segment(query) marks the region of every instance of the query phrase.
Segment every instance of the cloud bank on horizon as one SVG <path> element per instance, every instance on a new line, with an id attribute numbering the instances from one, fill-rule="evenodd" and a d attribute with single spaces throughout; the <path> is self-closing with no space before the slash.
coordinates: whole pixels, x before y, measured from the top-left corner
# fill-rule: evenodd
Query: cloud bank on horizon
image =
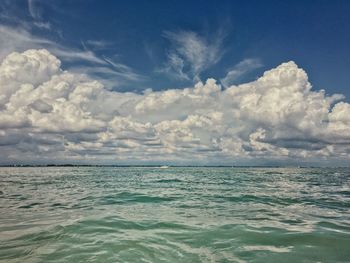
<path id="1" fill-rule="evenodd" d="M 323 91 L 312 91 L 306 72 L 291 61 L 265 72 L 262 76 L 255 81 L 239 85 L 223 87 L 210 77 L 205 83 L 199 82 L 191 88 L 156 91 L 147 90 L 142 94 L 130 92 L 120 92 L 107 90 L 100 82 L 85 75 L 69 72 L 62 69 L 60 60 L 45 49 L 31 49 L 22 53 L 14 52 L 4 58 L 0 67 L 0 158 L 3 163 L 60 163 L 65 162 L 118 163 L 226 164 L 259 164 L 273 162 L 310 162 L 339 161 L 346 165 L 350 155 L 350 104 L 344 101 L 344 96 L 337 94 L 329 96 Z"/>

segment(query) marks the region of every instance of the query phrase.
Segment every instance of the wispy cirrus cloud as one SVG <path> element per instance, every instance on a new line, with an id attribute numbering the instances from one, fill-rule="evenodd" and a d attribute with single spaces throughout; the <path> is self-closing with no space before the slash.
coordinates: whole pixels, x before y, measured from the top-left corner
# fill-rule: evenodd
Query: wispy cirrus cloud
<path id="1" fill-rule="evenodd" d="M 40 2 L 37 0 L 28 0 L 27 2 L 29 15 L 30 15 L 33 20 L 32 26 L 33 25 L 38 28 L 44 30 L 51 30 L 52 28 L 52 26 L 50 22 L 46 21 L 43 20 L 42 14 L 42 10 L 37 2 Z"/>
<path id="2" fill-rule="evenodd" d="M 130 67 L 120 61 L 116 61 L 117 54 L 102 55 L 104 50 L 113 48 L 113 43 L 108 41 L 90 39 L 85 41 L 81 41 L 82 46 L 77 43 L 77 45 L 67 44 L 65 40 L 62 36 L 62 31 L 46 20 L 43 11 L 45 7 L 49 7 L 57 12 L 57 8 L 53 4 L 38 0 L 28 0 L 23 6 L 28 9 L 23 11 L 29 16 L 18 16 L 18 10 L 15 2 L 8 1 L 0 2 L 0 61 L 12 52 L 22 52 L 29 49 L 46 49 L 56 56 L 60 58 L 67 68 L 73 72 L 82 73 L 99 80 L 109 89 L 117 88 L 121 85 L 127 85 L 133 82 L 143 81 L 145 77 L 135 71 Z M 60 36 L 60 40 L 56 41 L 58 36 Z M 63 11 L 58 9 L 61 13 Z"/>
<path id="3" fill-rule="evenodd" d="M 14 26 L 10 26 L 0 25 L 0 43 L 1 47 L 0 52 L 0 57 L 1 59 L 8 54 L 14 51 L 22 51 L 26 50 L 30 48 L 45 48 L 49 50 L 54 54 L 61 57 L 64 60 L 72 61 L 81 60 L 88 62 L 102 64 L 106 64 L 106 61 L 102 59 L 97 56 L 91 51 L 84 50 L 80 50 L 62 45 L 48 39 L 34 35 L 27 29 L 22 27 Z"/>
<path id="4" fill-rule="evenodd" d="M 81 49 L 67 46 L 33 34 L 29 29 L 19 26 L 12 26 L 0 25 L 0 59 L 2 59 L 10 53 L 15 51 L 20 52 L 33 48 L 38 49 L 43 48 L 48 50 L 53 54 L 61 58 L 63 62 L 74 63 L 68 68 L 73 71 L 86 74 L 95 78 L 99 79 L 109 88 L 114 88 L 122 83 L 124 84 L 129 81 L 140 81 L 144 79 L 144 76 L 135 72 L 132 68 L 120 62 L 116 63 L 113 59 L 104 56 L 100 56 L 87 48 Z"/>
<path id="5" fill-rule="evenodd" d="M 200 80 L 200 74 L 205 70 L 216 64 L 221 59 L 223 52 L 222 43 L 224 39 L 224 34 L 219 34 L 211 39 L 207 39 L 192 31 L 180 31 L 176 32 L 168 31 L 164 31 L 163 36 L 170 41 L 171 47 L 168 52 L 167 59 L 164 68 L 159 71 L 169 74 L 174 77 L 183 80 L 188 80 L 192 79 L 196 81 Z"/>
<path id="6" fill-rule="evenodd" d="M 37 27 L 41 29 L 51 30 L 52 27 L 50 23 L 48 22 L 39 22 L 35 21 L 33 24 Z"/>
<path id="7" fill-rule="evenodd" d="M 27 1 L 28 5 L 28 10 L 31 17 L 35 19 L 41 19 L 41 14 L 40 10 L 36 5 L 35 0 L 29 0 Z"/>
<path id="8" fill-rule="evenodd" d="M 97 50 L 104 50 L 112 47 L 113 45 L 113 43 L 109 41 L 101 40 L 88 40 L 83 44 L 85 45 L 92 48 L 92 49 Z"/>
<path id="9" fill-rule="evenodd" d="M 263 65 L 260 59 L 254 58 L 249 58 L 243 60 L 237 64 L 232 68 L 228 70 L 226 76 L 220 80 L 223 85 L 227 87 L 233 84 L 241 78 L 242 76 L 251 71 L 259 68 L 263 66 Z"/>

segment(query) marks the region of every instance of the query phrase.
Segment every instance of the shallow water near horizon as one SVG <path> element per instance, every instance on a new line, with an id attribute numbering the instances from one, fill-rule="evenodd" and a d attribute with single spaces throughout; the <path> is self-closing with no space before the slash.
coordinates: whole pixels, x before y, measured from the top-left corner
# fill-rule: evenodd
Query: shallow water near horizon
<path id="1" fill-rule="evenodd" d="M 350 169 L 340 168 L 191 168 L 171 167 L 167 169 L 134 167 L 43 167 L 39 168 L 0 168 L 0 262 L 350 262 Z"/>

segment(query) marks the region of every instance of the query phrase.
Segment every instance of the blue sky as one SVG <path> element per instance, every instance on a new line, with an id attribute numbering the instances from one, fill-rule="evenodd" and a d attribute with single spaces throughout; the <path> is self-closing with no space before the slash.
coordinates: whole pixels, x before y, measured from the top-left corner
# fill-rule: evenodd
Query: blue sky
<path id="1" fill-rule="evenodd" d="M 2 0 L 0 7 L 0 164 L 31 163 L 161 164 L 290 165 L 348 165 L 350 158 L 350 93 L 348 75 L 350 64 L 350 2 L 344 1 L 92 1 Z"/>
<path id="2" fill-rule="evenodd" d="M 93 51 L 99 58 L 106 58 L 129 67 L 140 78 L 123 80 L 120 85 L 110 85 L 117 90 L 131 90 L 179 88 L 194 84 L 193 78 L 180 80 L 164 70 L 169 54 L 174 47 L 174 39 L 167 38 L 167 33 L 191 32 L 210 44 L 221 39 L 217 45 L 221 57 L 200 70 L 200 78 L 205 80 L 207 77 L 222 78 L 226 75 L 227 71 L 245 59 L 254 59 L 258 65 L 247 69 L 245 73 L 235 79 L 234 84 L 253 80 L 266 70 L 288 61 L 292 60 L 307 71 L 311 82 L 315 89 L 325 89 L 330 93 L 341 93 L 349 97 L 350 91 L 347 77 L 350 66 L 349 44 L 350 40 L 350 3 L 346 1 L 214 1 L 105 1 L 46 1 L 34 0 L 32 1 L 2 1 L 1 22 L 6 25 L 20 27 L 24 25 L 30 29 L 32 35 L 54 41 L 68 48 Z M 64 68 L 86 66 L 86 61 L 66 62 L 63 57 Z M 99 74 L 103 78 L 116 78 L 107 74 Z"/>

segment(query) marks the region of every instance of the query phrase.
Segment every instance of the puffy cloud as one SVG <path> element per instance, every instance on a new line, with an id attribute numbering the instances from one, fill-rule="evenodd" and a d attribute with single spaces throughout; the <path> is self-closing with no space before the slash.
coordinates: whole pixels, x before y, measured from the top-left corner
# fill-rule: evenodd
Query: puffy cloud
<path id="1" fill-rule="evenodd" d="M 0 157 L 3 162 L 91 162 L 96 163 L 165 162 L 195 164 L 211 163 L 215 164 L 247 163 L 253 161 L 266 162 L 287 161 L 291 162 L 340 159 L 344 162 L 349 160 L 350 146 L 350 105 L 344 101 L 341 95 L 326 96 L 324 91 L 313 91 L 305 71 L 301 69 L 293 62 L 284 63 L 266 73 L 254 82 L 222 88 L 214 79 L 209 79 L 204 83 L 200 82 L 191 88 L 157 91 L 146 90 L 144 94 L 115 92 L 107 89 L 99 82 L 84 75 L 68 72 L 61 69 L 60 61 L 46 50 L 28 50 L 22 53 L 12 53 L 3 60 L 0 66 Z"/>

